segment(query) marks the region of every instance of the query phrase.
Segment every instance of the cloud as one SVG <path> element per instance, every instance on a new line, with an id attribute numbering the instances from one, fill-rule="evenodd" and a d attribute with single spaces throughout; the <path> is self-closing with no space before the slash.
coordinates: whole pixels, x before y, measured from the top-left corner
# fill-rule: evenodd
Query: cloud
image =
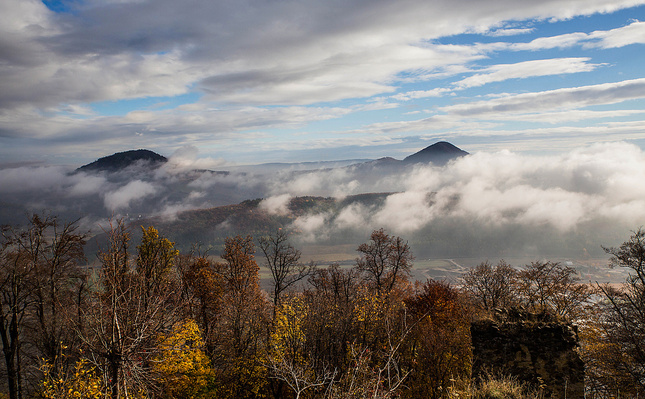
<path id="1" fill-rule="evenodd" d="M 512 36 L 525 34 L 530 33 L 534 31 L 534 28 L 507 28 L 503 29 L 499 29 L 493 30 L 487 33 L 488 36 L 496 37 L 505 36 Z"/>
<path id="2" fill-rule="evenodd" d="M 460 159 L 442 168 L 424 166 L 392 175 L 388 181 L 400 181 L 399 191 L 388 195 L 383 202 L 371 205 L 353 202 L 333 213 L 325 212 L 305 215 L 294 220 L 294 227 L 303 233 L 303 241 L 327 240 L 331 237 L 362 236 L 380 227 L 444 254 L 461 248 L 462 254 L 480 252 L 479 256 L 501 250 L 516 254 L 531 246 L 530 242 L 539 243 L 542 253 L 567 253 L 567 247 L 555 241 L 567 242 L 570 254 L 594 243 L 596 255 L 601 244 L 607 245 L 615 240 L 617 231 L 625 232 L 640 225 L 645 218 L 645 190 L 638 182 L 645 178 L 645 154 L 637 147 L 623 143 L 602 143 L 551 156 L 529 156 L 505 151 L 493 153 L 480 152 Z M 384 187 L 383 181 L 378 188 L 357 174 L 354 180 L 367 183 L 357 186 L 355 191 L 368 192 Z M 445 237 L 453 242 L 430 243 L 422 244 L 428 235 L 432 237 Z M 489 248 L 479 248 L 480 242 L 488 242 Z M 515 231 L 516 238 L 508 238 L 509 231 Z M 335 183 L 330 181 L 328 191 L 332 191 Z"/>
<path id="3" fill-rule="evenodd" d="M 58 167 L 40 166 L 42 167 L 27 167 L 9 168 L 0 170 L 0 193 L 9 194 L 28 192 L 38 190 L 46 190 L 44 191 L 55 190 L 67 177 L 67 172 L 66 168 Z"/>
<path id="4" fill-rule="evenodd" d="M 508 19 L 551 18 L 560 19 L 634 6 L 634 1 L 544 1 L 539 5 L 502 2 L 496 3 L 463 1 L 447 7 L 440 3 L 408 1 L 395 7 L 386 1 L 325 4 L 313 1 L 276 3 L 243 1 L 232 3 L 198 2 L 188 10 L 176 2 L 165 0 L 150 2 L 87 2 L 73 6 L 73 12 L 57 15 L 35 0 L 13 0 L 3 3 L 3 37 L 12 50 L 6 52 L 7 64 L 22 67 L 5 69 L 0 92 L 0 108 L 28 104 L 41 107 L 121 99 L 180 95 L 199 87 L 217 101 L 271 104 L 304 104 L 368 96 L 393 91 L 392 79 L 402 71 L 426 71 L 470 61 L 481 56 L 478 52 L 457 46 L 421 45 L 423 41 L 470 31 L 486 31 Z M 606 42 L 621 43 L 638 33 L 639 24 L 630 24 L 632 31 L 617 31 L 602 37 Z M 602 39 L 598 33 L 593 39 Z"/>
<path id="5" fill-rule="evenodd" d="M 588 64 L 589 58 L 558 58 L 556 59 L 534 60 L 511 64 L 496 65 L 486 68 L 482 73 L 478 73 L 455 83 L 455 86 L 460 89 L 481 86 L 485 84 L 502 81 L 510 79 L 516 79 L 540 76 L 557 75 L 593 71 L 599 64 Z"/>
<path id="6" fill-rule="evenodd" d="M 134 180 L 121 187 L 114 191 L 105 194 L 104 201 L 107 208 L 113 211 L 122 210 L 130 206 L 131 202 L 143 199 L 156 193 L 157 189 L 153 184 L 139 180 Z"/>
<path id="7" fill-rule="evenodd" d="M 0 176 L 0 200 L 3 204 L 2 224 L 13 214 L 48 209 L 72 220 L 83 216 L 85 225 L 119 213 L 172 220 L 184 211 L 238 203 L 247 199 L 262 198 L 260 209 L 272 214 L 289 216 L 301 242 L 334 243 L 351 244 L 381 227 L 410 240 L 422 256 L 433 253 L 437 256 L 464 254 L 483 256 L 487 254 L 518 253 L 529 249 L 543 255 L 599 250 L 600 244 L 612 245 L 626 232 L 641 225 L 645 219 L 645 153 L 633 144 L 601 143 L 547 156 L 519 154 L 510 151 L 477 152 L 440 167 L 421 165 L 406 169 L 375 167 L 369 164 L 331 169 L 309 170 L 270 170 L 265 167 L 250 168 L 243 173 L 220 174 L 209 172 L 167 169 L 162 172 L 146 172 L 138 169 L 110 175 L 73 173 L 61 168 L 43 167 L 27 167 L 4 169 Z M 333 208 L 314 209 L 298 216 L 290 214 L 288 204 L 293 197 L 307 195 L 338 198 Z M 186 148 L 182 155 L 195 155 L 194 149 Z M 351 196 L 365 193 L 384 193 L 357 197 Z"/>
<path id="8" fill-rule="evenodd" d="M 392 99 L 400 101 L 408 101 L 412 99 L 426 98 L 431 97 L 440 97 L 444 95 L 453 91 L 453 89 L 447 88 L 436 88 L 431 90 L 417 91 L 412 91 L 398 94 L 391 96 Z"/>
<path id="9" fill-rule="evenodd" d="M 506 35 L 526 33 L 546 20 L 560 21 L 577 16 L 611 12 L 643 3 L 630 0 L 578 0 L 530 2 L 461 0 L 449 3 L 406 0 L 396 5 L 386 1 L 318 2 L 311 0 L 214 2 L 196 0 L 189 9 L 173 0 L 70 2 L 68 12 L 54 12 L 38 0 L 7 0 L 0 7 L 0 135 L 3 157 L 25 158 L 24 154 L 46 154 L 48 163 L 61 153 L 81 162 L 122 149 L 124 141 L 140 149 L 155 143 L 156 149 L 170 153 L 185 145 L 220 149 L 248 162 L 268 150 L 283 149 L 288 142 L 300 147 L 322 146 L 339 134 L 337 128 L 357 133 L 370 111 L 401 107 L 398 103 L 456 97 L 456 90 L 509 80 L 593 71 L 603 64 L 586 57 L 535 60 L 481 67 L 495 62 L 495 52 L 561 48 L 579 45 L 586 49 L 615 48 L 642 41 L 643 22 L 635 21 L 617 29 L 539 38 L 529 43 L 444 44 L 460 34 Z M 217 165 L 218 155 L 210 154 L 214 161 L 199 160 L 206 169 Z M 379 112 L 393 122 L 395 113 Z M 341 118 L 344 123 L 316 124 Z M 434 111 L 446 103 L 430 105 Z M 453 126 L 439 123 L 439 129 Z"/>
<path id="10" fill-rule="evenodd" d="M 290 211 L 288 207 L 290 202 L 293 197 L 290 194 L 286 193 L 280 195 L 267 198 L 260 202 L 259 207 L 263 210 L 270 214 L 285 215 Z"/>
<path id="11" fill-rule="evenodd" d="M 635 21 L 626 26 L 607 31 L 594 31 L 588 36 L 592 43 L 585 43 L 585 46 L 590 47 L 597 47 L 605 49 L 622 47 L 633 44 L 641 44 L 645 43 L 645 22 Z"/>
<path id="12" fill-rule="evenodd" d="M 508 50 L 515 51 L 534 51 L 554 49 L 564 49 L 579 46 L 585 49 L 596 48 L 605 49 L 622 47 L 634 44 L 641 44 L 645 43 L 645 22 L 633 21 L 629 25 L 609 30 L 598 30 L 590 33 L 576 32 L 547 37 L 540 37 L 525 43 L 512 43 L 500 42 L 480 44 L 476 46 L 482 51 L 489 52 Z"/>
<path id="13" fill-rule="evenodd" d="M 616 104 L 623 101 L 645 97 L 645 79 L 635 79 L 620 82 L 552 90 L 539 92 L 511 95 L 485 101 L 480 101 L 443 107 L 442 111 L 450 114 L 473 117 L 490 117 L 496 114 L 510 114 L 533 113 L 558 109 L 572 109 L 594 105 Z"/>
<path id="14" fill-rule="evenodd" d="M 221 159 L 203 158 L 198 158 L 199 149 L 193 145 L 187 145 L 179 148 L 168 158 L 168 163 L 164 165 L 164 169 L 169 169 L 174 172 L 178 171 L 182 171 L 215 169 L 224 166 L 227 162 Z"/>

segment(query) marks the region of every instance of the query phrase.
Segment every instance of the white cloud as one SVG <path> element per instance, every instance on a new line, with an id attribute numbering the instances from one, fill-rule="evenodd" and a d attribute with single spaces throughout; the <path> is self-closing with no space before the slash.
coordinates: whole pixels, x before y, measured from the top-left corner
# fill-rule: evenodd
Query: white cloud
<path id="1" fill-rule="evenodd" d="M 559 109 L 572 109 L 594 105 L 607 104 L 612 104 L 632 99 L 645 98 L 645 78 L 612 83 L 552 90 L 539 92 L 511 95 L 486 101 L 480 101 L 443 107 L 443 111 L 452 114 L 473 117 L 491 116 L 497 114 L 520 113 L 534 113 Z"/>
<path id="2" fill-rule="evenodd" d="M 472 87 L 481 86 L 485 84 L 502 81 L 510 79 L 518 79 L 541 76 L 557 75 L 592 71 L 600 65 L 588 63 L 589 58 L 559 58 L 555 59 L 534 60 L 511 64 L 495 65 L 487 68 L 483 71 L 455 83 L 458 89 L 462 89 Z"/>
<path id="3" fill-rule="evenodd" d="M 391 96 L 392 99 L 400 101 L 408 101 L 412 99 L 415 99 L 431 97 L 440 97 L 448 93 L 452 93 L 453 89 L 447 88 L 436 88 L 431 90 L 417 91 L 412 91 L 404 93 L 401 93 Z"/>
<path id="4" fill-rule="evenodd" d="M 487 33 L 488 36 L 498 37 L 503 36 L 509 36 L 520 35 L 530 33 L 534 31 L 536 29 L 532 28 L 506 28 L 504 29 L 499 29 L 493 30 Z"/>
<path id="5" fill-rule="evenodd" d="M 104 199 L 105 206 L 110 210 L 115 211 L 121 210 L 130 207 L 131 202 L 140 200 L 156 193 L 157 189 L 154 184 L 138 180 L 134 180 L 113 191 L 111 191 L 105 194 Z"/>
<path id="6" fill-rule="evenodd" d="M 21 42 L 22 53 L 31 61 L 20 68 L 6 69 L 1 88 L 0 104 L 35 103 L 39 106 L 184 94 L 198 84 L 214 99 L 236 102 L 271 104 L 303 104 L 368 96 L 393 91 L 392 80 L 402 71 L 426 72 L 480 58 L 478 51 L 457 46 L 419 45 L 424 41 L 470 31 L 485 32 L 508 19 L 552 18 L 561 19 L 639 4 L 633 1 L 543 1 L 539 5 L 502 2 L 497 3 L 464 1 L 449 4 L 407 1 L 395 7 L 387 2 L 322 4 L 315 1 L 275 3 L 270 2 L 200 3 L 188 10 L 173 1 L 100 3 L 86 3 L 63 18 L 58 18 L 41 3 L 33 0 L 12 0 L 3 3 L 4 35 L 13 44 Z M 607 42 L 621 43 L 639 33 L 625 30 L 609 33 L 603 38 Z M 640 31 L 639 24 L 633 23 L 631 29 Z"/>
<path id="7" fill-rule="evenodd" d="M 176 150 L 168 159 L 168 162 L 163 166 L 163 170 L 170 172 L 198 170 L 212 170 L 227 164 L 223 159 L 202 158 L 198 158 L 199 150 L 195 145 L 185 145 Z"/>
<path id="8" fill-rule="evenodd" d="M 641 44 L 645 43 L 645 22 L 636 21 L 627 26 L 607 31 L 593 31 L 588 38 L 594 41 L 591 43 L 585 43 L 585 46 L 590 47 L 599 47 L 604 49 L 621 47 L 633 44 Z"/>
<path id="9" fill-rule="evenodd" d="M 373 207 L 353 203 L 340 210 L 335 217 L 327 213 L 303 216 L 293 223 L 300 229 L 305 231 L 310 240 L 316 236 L 315 231 L 324 232 L 324 236 L 333 236 L 335 231 L 348 229 L 363 233 L 381 227 L 409 237 L 421 230 L 438 226 L 448 226 L 452 234 L 458 235 L 468 230 L 471 222 L 487 229 L 501 229 L 507 226 L 516 226 L 522 231 L 543 227 L 555 234 L 567 234 L 576 232 L 584 226 L 610 224 L 614 227 L 631 228 L 645 220 L 645 187 L 640 183 L 645 177 L 645 154 L 637 147 L 623 143 L 605 143 L 577 149 L 560 155 L 542 156 L 528 156 L 506 151 L 494 153 L 477 153 L 460 159 L 442 168 L 420 166 L 397 176 L 403 186 L 399 192 L 389 195 L 383 204 Z M 379 189 L 370 183 L 357 188 L 363 192 Z M 328 190 L 332 190 L 333 182 L 329 182 Z"/>
<path id="10" fill-rule="evenodd" d="M 260 202 L 259 207 L 263 210 L 270 214 L 283 215 L 289 213 L 289 206 L 290 202 L 293 197 L 290 194 L 286 193 L 277 196 L 273 196 L 265 199 Z"/>

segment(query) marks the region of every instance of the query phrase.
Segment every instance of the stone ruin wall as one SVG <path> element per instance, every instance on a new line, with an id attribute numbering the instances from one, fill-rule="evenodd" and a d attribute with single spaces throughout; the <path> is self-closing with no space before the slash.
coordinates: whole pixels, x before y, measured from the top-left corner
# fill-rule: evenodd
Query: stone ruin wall
<path id="1" fill-rule="evenodd" d="M 574 325 L 564 322 L 546 314 L 538 314 L 515 310 L 507 311 L 497 311 L 493 319 L 477 321 L 471 325 L 473 352 L 473 375 L 475 379 L 487 373 L 500 374 L 513 376 L 536 387 L 541 385 L 546 398 L 584 398 L 584 364 L 577 351 L 578 345 L 577 329 Z"/>

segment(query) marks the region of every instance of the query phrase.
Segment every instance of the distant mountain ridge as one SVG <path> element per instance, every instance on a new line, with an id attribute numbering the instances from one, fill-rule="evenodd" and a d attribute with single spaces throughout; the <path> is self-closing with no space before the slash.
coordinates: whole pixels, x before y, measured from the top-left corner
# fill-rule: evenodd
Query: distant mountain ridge
<path id="1" fill-rule="evenodd" d="M 312 170 L 317 166 L 326 168 L 343 167 L 346 163 L 360 168 L 389 167 L 400 168 L 408 165 L 422 163 L 443 166 L 452 160 L 470 154 L 446 141 L 442 141 L 431 145 L 401 160 L 390 157 L 385 157 L 374 160 L 355 160 L 320 162 L 304 162 L 292 164 L 288 163 L 276 163 L 256 165 L 263 168 L 292 168 L 298 166 L 303 170 Z M 155 168 L 167 162 L 168 158 L 149 150 L 139 149 L 116 153 L 99 159 L 89 164 L 79 167 L 78 171 L 92 172 L 101 171 L 114 172 L 124 169 L 137 163 L 146 162 Z M 244 170 L 243 166 L 236 169 Z"/>
<path id="2" fill-rule="evenodd" d="M 148 162 L 152 167 L 157 167 L 169 160 L 165 157 L 150 150 L 141 149 L 116 153 L 112 155 L 100 158 L 92 163 L 79 167 L 77 170 L 86 172 L 103 171 L 113 172 L 121 170 L 140 162 Z"/>

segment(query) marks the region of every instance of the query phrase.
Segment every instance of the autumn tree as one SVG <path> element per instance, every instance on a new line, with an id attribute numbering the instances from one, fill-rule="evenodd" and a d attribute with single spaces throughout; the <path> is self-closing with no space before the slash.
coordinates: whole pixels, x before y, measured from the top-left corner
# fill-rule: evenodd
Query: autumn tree
<path id="1" fill-rule="evenodd" d="M 102 267 L 97 287 L 93 288 L 88 299 L 88 305 L 82 312 L 78 331 L 95 364 L 105 377 L 105 384 L 108 388 L 113 399 L 131 395 L 147 393 L 154 385 L 151 380 L 150 364 L 155 354 L 156 339 L 159 332 L 168 330 L 175 322 L 177 314 L 177 297 L 178 287 L 173 279 L 167 279 L 155 289 L 154 296 L 145 291 L 150 283 L 144 274 L 134 269 L 129 252 L 130 240 L 130 232 L 121 219 L 111 225 L 110 229 L 106 232 L 108 240 L 106 248 L 101 249 L 98 256 Z M 144 251 L 154 245 L 155 238 L 153 234 L 142 238 L 138 259 L 145 258 Z M 174 248 L 167 248 L 173 254 Z"/>
<path id="2" fill-rule="evenodd" d="M 56 372 L 55 369 L 62 369 L 47 361 L 41 367 L 43 377 L 40 385 L 39 396 L 46 399 L 65 399 L 72 398 L 95 399 L 100 399 L 104 398 L 104 391 L 103 380 L 98 374 L 97 369 L 87 359 L 79 359 L 74 365 L 62 373 L 60 371 Z M 62 362 L 61 357 L 53 361 L 55 363 Z"/>
<path id="3" fill-rule="evenodd" d="M 409 246 L 402 238 L 388 235 L 383 228 L 372 232 L 369 242 L 361 244 L 356 250 L 362 255 L 356 261 L 358 269 L 365 273 L 367 279 L 372 285 L 378 294 L 385 293 L 389 293 L 400 280 L 405 278 L 410 274 L 410 270 L 414 259 Z"/>
<path id="4" fill-rule="evenodd" d="M 150 298 L 158 295 L 165 288 L 168 279 L 171 275 L 175 262 L 176 257 L 179 255 L 179 251 L 174 248 L 174 243 L 166 238 L 160 237 L 159 233 L 152 225 L 145 229 L 142 225 L 142 237 L 140 245 L 137 245 L 136 271 L 140 280 L 143 285 L 143 291 L 144 307 L 147 307 Z"/>
<path id="5" fill-rule="evenodd" d="M 156 355 L 153 364 L 153 370 L 157 376 L 157 381 L 161 385 L 162 397 L 170 399 L 179 398 L 206 398 L 211 396 L 208 389 L 213 376 L 213 371 L 208 357 L 204 351 L 204 345 L 198 325 L 195 321 L 189 319 L 177 323 L 169 332 L 160 336 Z"/>
<path id="6" fill-rule="evenodd" d="M 638 397 L 638 389 L 629 371 L 630 367 L 626 367 L 622 364 L 631 364 L 630 356 L 623 350 L 622 341 L 617 339 L 613 339 L 614 326 L 612 322 L 611 313 L 607 312 L 609 303 L 601 300 L 598 305 L 593 307 L 583 323 L 578 324 L 578 333 L 580 346 L 579 353 L 585 365 L 585 390 L 588 397 L 598 398 L 625 397 Z"/>
<path id="7" fill-rule="evenodd" d="M 262 352 L 266 346 L 266 338 L 268 318 L 267 313 L 268 307 L 259 286 L 259 268 L 255 260 L 255 248 L 252 236 L 237 236 L 225 239 L 225 247 L 220 257 L 225 261 L 215 265 L 215 271 L 223 280 L 223 293 L 218 321 L 219 343 L 213 354 L 213 366 L 220 369 L 222 387 L 219 397 L 254 397 L 262 388 L 266 371 L 261 358 Z"/>
<path id="8" fill-rule="evenodd" d="M 351 344 L 358 339 L 359 326 L 356 319 L 357 314 L 356 310 L 357 300 L 361 293 L 361 281 L 359 273 L 355 268 L 343 269 L 337 264 L 333 264 L 327 268 L 316 269 L 308 278 L 309 288 L 303 292 L 302 300 L 307 304 L 308 316 L 304 322 L 304 329 L 309 337 L 313 337 L 309 342 L 320 361 L 333 369 L 342 370 L 348 367 L 350 348 Z"/>
<path id="9" fill-rule="evenodd" d="M 305 264 L 300 262 L 301 252 L 288 242 L 288 235 L 286 231 L 282 229 L 278 229 L 275 234 L 259 238 L 259 246 L 263 253 L 265 258 L 265 265 L 269 269 L 272 279 L 273 297 L 274 308 L 279 306 L 282 293 L 294 285 L 308 276 L 314 268 L 313 264 Z"/>
<path id="10" fill-rule="evenodd" d="M 624 372 L 631 377 L 632 385 L 641 395 L 645 390 L 645 230 L 641 228 L 632 234 L 629 240 L 617 247 L 607 247 L 603 249 L 610 255 L 610 267 L 620 267 L 629 270 L 629 275 L 620 289 L 606 285 L 600 287 L 606 301 L 606 310 L 603 322 L 606 340 L 615 351 L 610 359 L 613 367 Z"/>
<path id="11" fill-rule="evenodd" d="M 572 319 L 580 316 L 592 293 L 589 285 L 580 282 L 580 278 L 576 270 L 569 266 L 565 266 L 558 262 L 533 262 L 518 273 L 520 301 L 529 309 L 544 310 Z"/>
<path id="12" fill-rule="evenodd" d="M 469 270 L 463 275 L 464 289 L 475 301 L 480 308 L 485 311 L 489 311 L 499 308 L 505 308 L 510 306 L 517 302 L 517 271 L 502 259 L 496 266 L 486 261 Z"/>
<path id="13" fill-rule="evenodd" d="M 221 338 L 219 323 L 224 296 L 225 287 L 222 275 L 218 273 L 219 266 L 207 258 L 205 254 L 197 254 L 192 253 L 178 257 L 177 263 L 182 283 L 182 303 L 186 317 L 196 321 L 205 345 L 205 351 L 209 356 L 213 356 Z"/>
<path id="14" fill-rule="evenodd" d="M 283 381 L 292 391 L 296 399 L 300 398 L 306 391 L 311 391 L 330 383 L 334 379 L 336 372 L 325 360 L 312 344 L 312 337 L 306 329 L 306 321 L 309 315 L 307 303 L 301 295 L 294 295 L 283 301 L 275 315 L 269 340 L 269 351 L 267 355 L 267 365 L 273 378 Z"/>
<path id="15" fill-rule="evenodd" d="M 84 260 L 83 247 L 85 243 L 83 234 L 78 234 L 76 223 L 60 223 L 56 217 L 34 214 L 26 227 L 22 228 L 6 226 L 2 228 L 2 243 L 0 249 L 0 334 L 7 373 L 9 393 L 10 399 L 24 397 L 23 386 L 24 363 L 23 346 L 28 344 L 37 349 L 36 356 L 52 361 L 61 354 L 61 348 L 71 341 L 70 329 L 65 324 L 72 294 L 79 279 L 78 264 Z M 59 372 L 58 368 L 54 368 L 53 373 Z"/>
<path id="16" fill-rule="evenodd" d="M 466 382 L 470 376 L 471 366 L 471 349 L 469 312 L 459 291 L 443 281 L 429 280 L 422 284 L 417 283 L 413 294 L 405 300 L 410 319 L 416 323 L 407 344 L 407 361 L 414 366 L 407 382 L 408 390 L 404 391 L 404 396 L 412 398 L 423 397 L 439 399 L 445 395 L 449 386 Z"/>

